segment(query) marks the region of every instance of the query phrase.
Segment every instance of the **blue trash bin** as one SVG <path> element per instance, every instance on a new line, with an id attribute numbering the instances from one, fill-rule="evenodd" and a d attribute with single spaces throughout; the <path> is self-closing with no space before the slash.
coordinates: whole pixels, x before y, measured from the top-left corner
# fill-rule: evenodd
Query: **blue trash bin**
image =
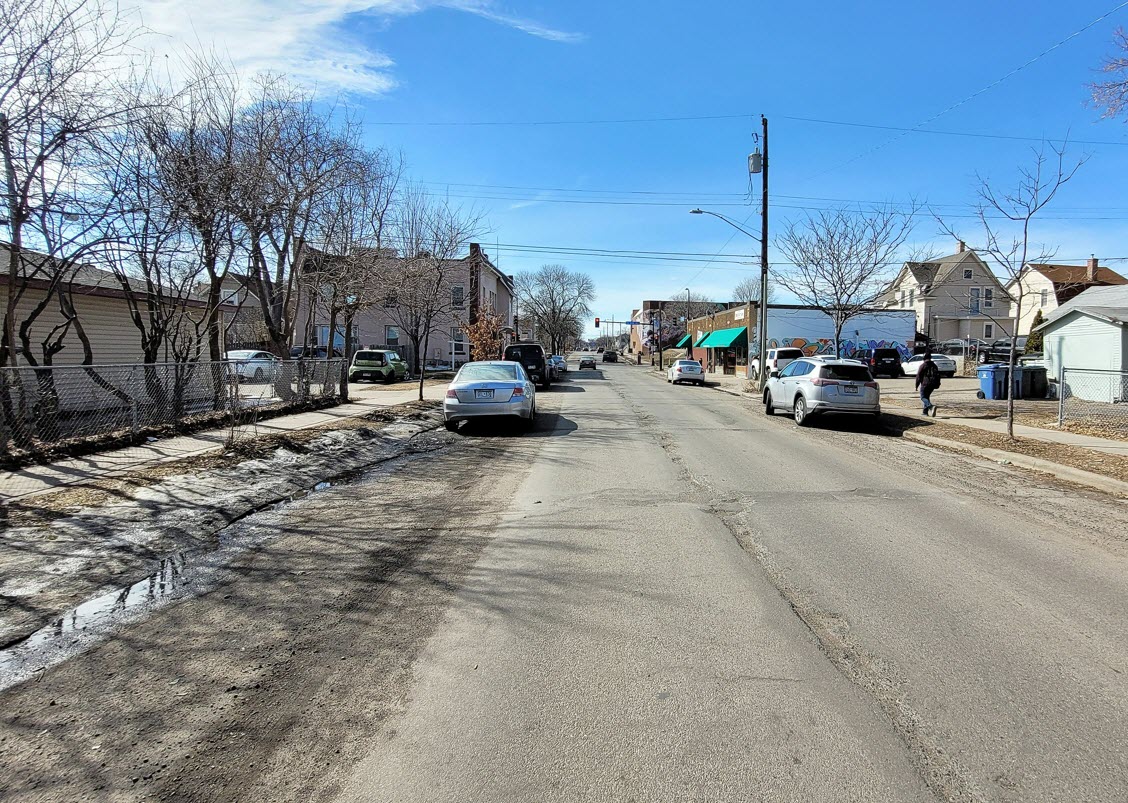
<path id="1" fill-rule="evenodd" d="M 1006 384 L 1008 372 L 1008 366 L 1001 364 L 986 364 L 978 367 L 977 372 L 980 388 L 976 396 L 981 399 L 998 400 L 1006 398 Z"/>

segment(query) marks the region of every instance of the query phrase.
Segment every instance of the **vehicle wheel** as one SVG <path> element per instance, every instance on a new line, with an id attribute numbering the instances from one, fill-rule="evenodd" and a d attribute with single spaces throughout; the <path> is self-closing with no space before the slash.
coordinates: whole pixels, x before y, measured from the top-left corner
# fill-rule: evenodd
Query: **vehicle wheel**
<path id="1" fill-rule="evenodd" d="M 698 382 L 698 384 L 700 387 L 704 387 L 706 383 L 704 382 L 706 381 L 702 380 Z"/>
<path id="2" fill-rule="evenodd" d="M 539 386 L 541 391 L 547 391 L 549 388 L 550 383 L 546 381 Z"/>
<path id="3" fill-rule="evenodd" d="M 524 429 L 527 431 L 531 431 L 535 429 L 537 418 L 537 412 L 534 404 L 529 418 L 524 421 Z"/>
<path id="4" fill-rule="evenodd" d="M 770 391 L 765 391 L 764 398 L 765 414 L 769 416 L 774 416 L 775 412 Z"/>
<path id="5" fill-rule="evenodd" d="M 983 400 L 981 399 L 985 399 L 985 393 L 981 390 L 977 391 L 976 395 L 978 399 Z"/>
<path id="6" fill-rule="evenodd" d="M 253 375 L 253 380 L 256 382 L 262 382 L 264 379 L 264 371 L 260 368 L 256 368 Z"/>
<path id="7" fill-rule="evenodd" d="M 955 373 L 953 372 L 947 372 L 942 375 L 946 378 L 953 378 L 955 377 Z"/>
<path id="8" fill-rule="evenodd" d="M 794 402 L 794 420 L 798 426 L 805 426 L 809 419 L 806 402 L 803 396 L 799 395 Z"/>
<path id="9" fill-rule="evenodd" d="M 396 375 L 394 369 L 384 376 L 385 384 L 393 384 L 396 380 Z"/>
<path id="10" fill-rule="evenodd" d="M 458 421 L 445 421 L 444 426 L 447 431 L 453 432 L 457 430 L 458 426 Z"/>

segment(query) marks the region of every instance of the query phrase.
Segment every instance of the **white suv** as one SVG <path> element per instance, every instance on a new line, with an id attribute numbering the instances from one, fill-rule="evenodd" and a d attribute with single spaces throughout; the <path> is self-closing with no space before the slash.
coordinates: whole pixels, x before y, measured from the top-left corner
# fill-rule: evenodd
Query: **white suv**
<path id="1" fill-rule="evenodd" d="M 815 413 L 828 412 L 860 413 L 880 416 L 880 390 L 868 367 L 854 360 L 818 357 L 796 359 L 779 371 L 772 371 L 763 395 L 766 415 L 772 415 L 778 411 L 787 411 L 792 413 L 797 424 L 804 427 Z"/>
<path id="2" fill-rule="evenodd" d="M 791 362 L 804 356 L 802 350 L 798 348 L 787 347 L 787 348 L 768 349 L 767 354 L 767 370 L 769 374 L 773 371 L 780 370 Z M 759 376 L 759 367 L 760 359 L 757 357 L 751 361 L 751 368 L 753 376 Z"/>

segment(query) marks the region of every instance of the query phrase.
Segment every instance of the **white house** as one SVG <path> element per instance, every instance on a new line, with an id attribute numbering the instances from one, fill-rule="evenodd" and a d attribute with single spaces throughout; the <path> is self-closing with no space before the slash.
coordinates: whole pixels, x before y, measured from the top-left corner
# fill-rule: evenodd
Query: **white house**
<path id="1" fill-rule="evenodd" d="M 1059 377 L 1063 365 L 1066 370 L 1066 383 L 1072 396 L 1102 402 L 1128 402 L 1128 285 L 1090 288 L 1058 308 L 1047 321 L 1035 330 L 1043 334 L 1043 352 L 1050 377 Z"/>

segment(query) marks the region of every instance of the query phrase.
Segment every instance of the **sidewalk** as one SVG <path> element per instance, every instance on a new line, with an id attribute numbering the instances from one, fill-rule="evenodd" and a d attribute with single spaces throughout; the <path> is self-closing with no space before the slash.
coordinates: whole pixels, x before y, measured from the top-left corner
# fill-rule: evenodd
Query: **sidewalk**
<path id="1" fill-rule="evenodd" d="M 12 500 L 30 497 L 97 479 L 112 477 L 173 461 L 222 450 L 231 433 L 230 428 L 220 428 L 155 441 L 145 444 L 45 464 L 28 466 L 15 471 L 0 472 L 0 505 Z M 364 416 L 376 410 L 417 400 L 418 388 L 413 385 L 399 389 L 366 388 L 351 392 L 356 400 L 336 407 L 284 416 L 237 427 L 234 436 L 235 442 L 287 432 L 309 429 Z M 445 391 L 445 385 L 424 388 L 424 399 L 441 399 Z"/>

